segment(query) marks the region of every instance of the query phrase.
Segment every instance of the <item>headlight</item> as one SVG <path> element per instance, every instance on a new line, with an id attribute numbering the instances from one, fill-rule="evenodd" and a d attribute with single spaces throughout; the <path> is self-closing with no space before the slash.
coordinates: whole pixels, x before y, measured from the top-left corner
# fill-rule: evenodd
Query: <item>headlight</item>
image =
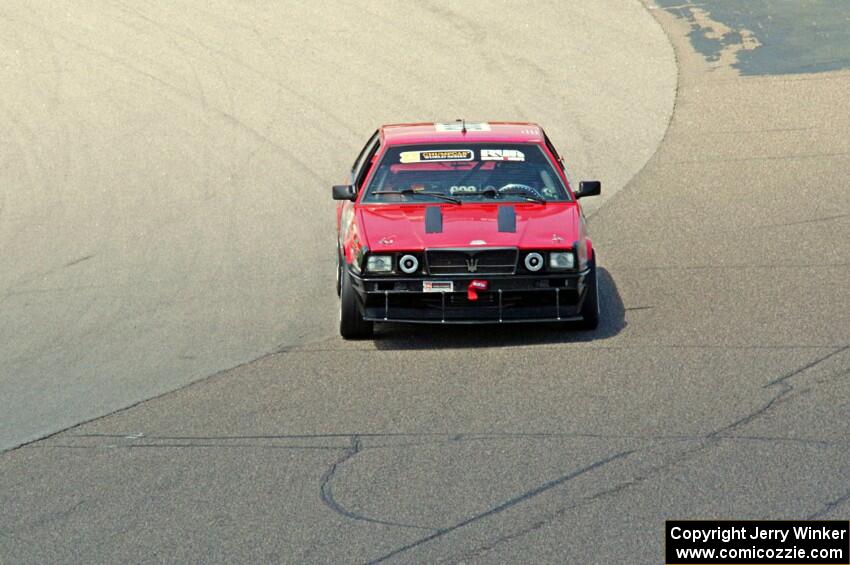
<path id="1" fill-rule="evenodd" d="M 525 267 L 530 271 L 534 272 L 539 271 L 543 267 L 544 263 L 541 253 L 533 252 L 526 255 L 524 262 Z"/>
<path id="2" fill-rule="evenodd" d="M 552 270 L 560 270 L 575 269 L 575 255 L 571 252 L 553 252 L 549 254 L 549 265 Z"/>
<path id="3" fill-rule="evenodd" d="M 367 271 L 374 273 L 388 273 L 392 271 L 392 256 L 388 255 L 370 255 L 367 260 Z"/>

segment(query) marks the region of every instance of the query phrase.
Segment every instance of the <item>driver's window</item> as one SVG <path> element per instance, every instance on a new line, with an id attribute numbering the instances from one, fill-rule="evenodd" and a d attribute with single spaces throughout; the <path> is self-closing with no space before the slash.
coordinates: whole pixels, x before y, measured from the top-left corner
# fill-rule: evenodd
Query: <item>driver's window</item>
<path id="1" fill-rule="evenodd" d="M 376 143 L 378 138 L 378 131 L 376 130 L 361 150 L 351 168 L 351 184 L 356 186 L 359 184 L 358 179 L 362 182 L 361 176 L 364 168 L 364 164 L 368 164 L 371 160 L 371 156 L 374 155 L 373 147 Z"/>
<path id="2" fill-rule="evenodd" d="M 562 158 L 557 152 L 553 145 L 544 132 L 544 140 L 548 149 L 555 158 L 558 165 L 564 173 L 565 177 L 567 178 L 567 182 L 570 187 L 574 189 L 575 187 L 572 176 L 565 166 Z"/>
<path id="3" fill-rule="evenodd" d="M 545 143 L 549 151 L 555 159 L 560 167 L 563 169 L 564 168 L 562 159 L 556 150 L 548 137 L 544 132 L 543 134 Z"/>
<path id="4" fill-rule="evenodd" d="M 373 159 L 380 145 L 379 140 L 375 139 L 372 145 L 368 149 L 359 170 L 356 175 L 353 183 L 356 189 L 359 191 L 372 164 Z"/>

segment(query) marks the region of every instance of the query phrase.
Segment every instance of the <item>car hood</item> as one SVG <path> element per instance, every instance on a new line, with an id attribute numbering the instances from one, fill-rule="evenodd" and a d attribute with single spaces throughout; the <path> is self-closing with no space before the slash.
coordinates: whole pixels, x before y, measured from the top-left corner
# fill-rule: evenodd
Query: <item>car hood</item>
<path id="1" fill-rule="evenodd" d="M 412 205 L 372 205 L 359 207 L 357 215 L 362 233 L 371 251 L 394 251 L 444 247 L 495 246 L 514 246 L 522 248 L 562 248 L 579 239 L 579 211 L 576 203 L 549 203 L 545 205 L 533 203 L 508 203 Z M 499 208 L 510 208 L 501 212 L 501 222 Z"/>

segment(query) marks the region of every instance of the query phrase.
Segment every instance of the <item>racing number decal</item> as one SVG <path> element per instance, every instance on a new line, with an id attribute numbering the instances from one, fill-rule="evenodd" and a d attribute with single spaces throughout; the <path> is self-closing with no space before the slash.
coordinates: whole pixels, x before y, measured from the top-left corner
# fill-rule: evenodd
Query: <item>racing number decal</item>
<path id="1" fill-rule="evenodd" d="M 483 161 L 487 160 L 506 161 L 525 161 L 524 153 L 518 150 L 512 149 L 481 149 L 481 160 Z"/>

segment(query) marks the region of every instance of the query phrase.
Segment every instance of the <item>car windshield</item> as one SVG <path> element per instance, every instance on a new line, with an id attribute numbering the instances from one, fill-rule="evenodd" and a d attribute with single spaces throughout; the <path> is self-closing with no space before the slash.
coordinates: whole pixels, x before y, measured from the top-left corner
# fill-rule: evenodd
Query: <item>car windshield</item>
<path id="1" fill-rule="evenodd" d="M 537 144 L 444 144 L 388 147 L 371 180 L 362 202 L 405 202 L 452 201 L 469 202 L 498 200 L 519 202 L 534 201 L 542 203 L 550 201 L 569 201 L 570 197 L 553 165 Z"/>

